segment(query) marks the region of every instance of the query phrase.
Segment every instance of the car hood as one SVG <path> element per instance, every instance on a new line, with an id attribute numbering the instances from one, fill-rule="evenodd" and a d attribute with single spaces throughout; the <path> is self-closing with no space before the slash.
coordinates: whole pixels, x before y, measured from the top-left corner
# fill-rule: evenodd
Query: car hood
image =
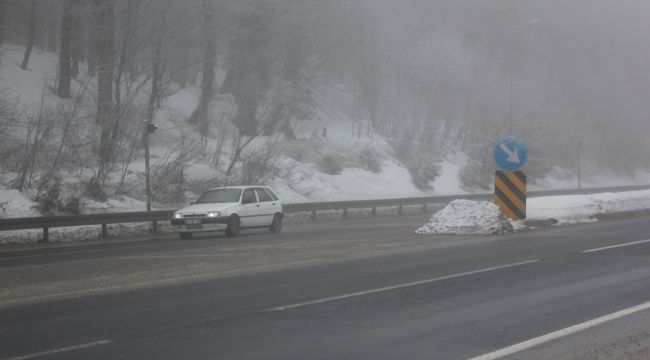
<path id="1" fill-rule="evenodd" d="M 205 214 L 208 212 L 223 211 L 231 207 L 238 205 L 238 203 L 206 203 L 204 204 L 196 204 L 177 210 L 176 213 L 185 214 Z"/>

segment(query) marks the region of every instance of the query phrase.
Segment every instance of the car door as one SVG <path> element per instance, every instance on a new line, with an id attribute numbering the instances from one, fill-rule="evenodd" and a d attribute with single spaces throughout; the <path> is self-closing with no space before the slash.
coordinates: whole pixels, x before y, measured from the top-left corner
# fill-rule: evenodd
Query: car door
<path id="1" fill-rule="evenodd" d="M 258 201 L 256 193 L 254 189 L 245 189 L 242 195 L 240 217 L 241 226 L 246 227 L 259 226 L 261 223 L 260 217 L 261 211 L 261 206 Z"/>
<path id="2" fill-rule="evenodd" d="M 275 212 L 274 200 L 264 189 L 260 188 L 255 188 L 260 205 L 260 221 L 262 225 L 271 225 L 273 217 L 276 211 Z"/>

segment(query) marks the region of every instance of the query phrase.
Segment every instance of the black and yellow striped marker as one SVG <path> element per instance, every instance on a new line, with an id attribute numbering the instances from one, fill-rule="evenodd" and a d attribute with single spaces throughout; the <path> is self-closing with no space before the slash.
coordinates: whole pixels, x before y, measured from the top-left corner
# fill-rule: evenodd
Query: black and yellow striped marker
<path id="1" fill-rule="evenodd" d="M 508 218 L 516 220 L 519 219 L 526 219 L 526 205 L 527 193 L 526 189 L 527 179 L 526 174 L 522 171 L 507 172 L 503 171 L 495 171 L 495 203 L 499 206 L 501 210 Z"/>

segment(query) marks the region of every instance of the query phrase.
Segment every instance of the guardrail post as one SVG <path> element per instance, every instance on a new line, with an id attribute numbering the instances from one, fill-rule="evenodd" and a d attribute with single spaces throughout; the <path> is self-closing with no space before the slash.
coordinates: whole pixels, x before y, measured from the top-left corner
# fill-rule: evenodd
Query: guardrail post
<path id="1" fill-rule="evenodd" d="M 48 227 L 44 227 L 43 230 L 43 242 L 49 242 L 49 229 Z"/>
<path id="2" fill-rule="evenodd" d="M 403 214 L 403 205 L 399 205 L 398 210 L 398 214 L 401 215 Z"/>
<path id="3" fill-rule="evenodd" d="M 159 221 L 155 220 L 153 222 L 153 233 L 156 234 L 158 233 L 158 222 Z"/>
<path id="4" fill-rule="evenodd" d="M 314 221 L 316 221 L 316 210 L 312 210 L 311 216 L 311 220 Z"/>
<path id="5" fill-rule="evenodd" d="M 349 217 L 348 213 L 348 209 L 346 208 L 344 209 L 343 210 L 343 216 L 342 214 L 343 219 L 348 219 Z"/>
<path id="6" fill-rule="evenodd" d="M 103 224 L 101 224 L 102 233 L 101 234 L 102 239 L 106 239 L 107 237 L 107 226 L 104 222 Z"/>
<path id="7" fill-rule="evenodd" d="M 376 207 L 373 207 L 371 213 L 372 217 L 376 217 L 377 215 Z"/>

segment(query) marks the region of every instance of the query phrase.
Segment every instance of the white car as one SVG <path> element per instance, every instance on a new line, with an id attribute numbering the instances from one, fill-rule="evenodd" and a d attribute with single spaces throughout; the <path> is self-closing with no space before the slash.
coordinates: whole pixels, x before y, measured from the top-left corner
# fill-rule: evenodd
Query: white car
<path id="1" fill-rule="evenodd" d="M 176 211 L 173 216 L 172 224 L 182 239 L 188 239 L 192 237 L 193 233 L 202 232 L 225 231 L 226 235 L 233 237 L 237 236 L 241 228 L 267 228 L 274 233 L 281 232 L 284 214 L 281 201 L 270 188 L 262 186 L 238 186 L 234 187 L 214 188 L 207 191 L 195 202 L 189 206 Z"/>

